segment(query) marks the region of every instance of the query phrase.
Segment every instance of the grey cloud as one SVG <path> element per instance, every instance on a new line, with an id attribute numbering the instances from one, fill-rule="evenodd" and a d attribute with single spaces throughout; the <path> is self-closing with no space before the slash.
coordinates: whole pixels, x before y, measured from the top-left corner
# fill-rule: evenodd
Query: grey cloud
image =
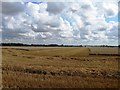
<path id="1" fill-rule="evenodd" d="M 99 29 L 98 27 L 98 31 L 104 31 L 108 28 L 104 27 L 100 27 Z"/>
<path id="2" fill-rule="evenodd" d="M 118 29 L 117 25 L 115 26 L 113 26 L 110 30 L 106 32 L 106 36 L 107 35 L 109 39 L 114 39 L 118 37 Z"/>
<path id="3" fill-rule="evenodd" d="M 114 13 L 110 8 L 108 11 L 107 9 L 105 15 L 108 16 L 113 16 L 114 14 Z"/>
<path id="4" fill-rule="evenodd" d="M 82 5 L 81 8 L 81 9 L 90 10 L 92 8 L 91 5 L 87 4 L 86 5 Z"/>
<path id="5" fill-rule="evenodd" d="M 57 20 L 53 20 L 53 21 L 45 23 L 45 25 L 49 25 L 51 27 L 59 27 L 60 25 L 59 19 L 57 22 Z"/>
<path id="6" fill-rule="evenodd" d="M 26 7 L 22 4 L 20 3 L 22 2 L 2 2 L 2 13 L 8 15 L 14 15 L 18 13 L 23 12 L 25 8 L 23 7 Z"/>
<path id="7" fill-rule="evenodd" d="M 48 32 L 48 31 L 47 27 L 43 24 L 39 24 L 39 27 L 37 23 L 36 28 L 35 26 L 31 24 L 31 29 L 36 32 Z"/>
<path id="8" fill-rule="evenodd" d="M 21 36 L 18 32 L 14 31 L 12 31 L 12 30 L 7 28 L 3 28 L 2 34 L 2 38 L 3 40 L 7 39 L 11 39 L 15 38 L 15 39 L 19 37 L 21 37 Z"/>
<path id="9" fill-rule="evenodd" d="M 62 12 L 65 7 L 64 3 L 60 2 L 47 2 L 47 11 L 50 13 L 57 14 L 61 12 Z"/>
<path id="10" fill-rule="evenodd" d="M 60 31 L 59 28 L 49 27 L 48 25 L 42 24 L 41 25 L 40 23 L 36 25 L 36 28 L 35 26 L 31 24 L 31 29 L 35 32 L 56 32 Z"/>

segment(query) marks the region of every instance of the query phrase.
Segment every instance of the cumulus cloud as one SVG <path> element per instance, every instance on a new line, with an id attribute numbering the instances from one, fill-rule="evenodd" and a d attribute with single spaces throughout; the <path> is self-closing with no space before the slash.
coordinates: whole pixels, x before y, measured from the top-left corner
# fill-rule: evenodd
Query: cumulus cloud
<path id="1" fill-rule="evenodd" d="M 109 27 L 106 33 L 106 37 L 107 35 L 109 39 L 115 39 L 113 40 L 118 39 L 118 23 L 112 22 L 111 22 L 108 24 L 112 27 Z"/>
<path id="2" fill-rule="evenodd" d="M 24 4 L 24 3 L 19 2 L 14 3 L 16 2 L 9 3 L 11 2 L 4 3 L 2 7 L 3 7 L 2 26 L 1 25 L 2 29 L 1 31 L 3 34 L 3 41 L 9 41 L 13 42 L 18 41 L 29 43 L 51 43 L 72 44 L 103 44 L 107 44 L 111 42 L 111 40 L 117 44 L 116 42 L 118 38 L 118 33 L 117 22 L 115 21 L 111 22 L 107 22 L 106 19 L 107 18 L 115 17 L 118 13 L 118 8 L 116 3 L 107 2 L 93 2 L 89 0 L 85 1 L 79 2 L 46 2 L 36 3 L 28 2 Z M 11 9 L 6 9 L 9 7 Z M 6 8 L 5 4 L 6 5 L 8 6 Z"/>
<path id="3" fill-rule="evenodd" d="M 115 3 L 111 3 L 109 2 L 107 3 L 102 2 L 98 5 L 96 5 L 100 8 L 98 8 L 100 12 L 101 13 L 102 13 L 107 17 L 113 17 L 117 15 L 118 13 L 118 5 Z"/>

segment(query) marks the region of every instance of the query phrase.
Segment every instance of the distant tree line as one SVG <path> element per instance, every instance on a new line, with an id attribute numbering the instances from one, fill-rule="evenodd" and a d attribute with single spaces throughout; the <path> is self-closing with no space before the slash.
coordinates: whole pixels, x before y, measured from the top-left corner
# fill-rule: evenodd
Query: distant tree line
<path id="1" fill-rule="evenodd" d="M 44 44 L 30 44 L 16 43 L 0 43 L 0 46 L 34 46 L 47 47 L 118 47 L 116 46 L 103 45 L 66 45 L 60 44 L 62 45 L 54 44 L 46 44 L 48 45 Z M 117 46 L 120 47 L 120 45 Z"/>
<path id="2" fill-rule="evenodd" d="M 120 46 L 116 46 L 104 45 L 83 45 L 83 47 L 118 47 Z"/>
<path id="3" fill-rule="evenodd" d="M 117 46 L 120 48 L 120 45 Z"/>
<path id="4" fill-rule="evenodd" d="M 0 46 L 39 46 L 44 47 L 42 46 L 47 47 L 75 47 L 73 46 L 78 47 L 82 47 L 82 45 L 75 45 L 77 46 L 73 45 L 66 45 L 60 44 L 62 45 L 54 44 L 46 44 L 48 45 L 44 44 L 29 44 L 17 43 L 1 43 Z"/>

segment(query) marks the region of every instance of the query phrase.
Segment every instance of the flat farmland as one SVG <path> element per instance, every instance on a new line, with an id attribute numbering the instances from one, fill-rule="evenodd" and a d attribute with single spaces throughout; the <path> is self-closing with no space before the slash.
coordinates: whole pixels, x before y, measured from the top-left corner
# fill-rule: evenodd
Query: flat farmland
<path id="1" fill-rule="evenodd" d="M 111 55 L 115 56 L 119 56 L 120 54 L 119 49 L 120 51 L 120 48 L 112 47 L 113 48 L 109 47 L 90 47 L 89 50 L 90 50 L 90 54 L 96 55 L 100 55 L 113 56 Z"/>
<path id="2" fill-rule="evenodd" d="M 3 87 L 6 88 L 117 88 L 118 86 L 118 79 L 120 75 L 120 73 L 118 70 L 118 62 L 120 57 L 118 55 L 119 53 L 114 52 L 119 49 L 114 47 L 111 51 L 111 48 L 107 48 L 107 49 L 104 53 L 104 48 L 84 47 L 2 47 L 2 75 Z M 105 55 L 98 55 L 98 53 L 103 54 L 107 54 Z M 95 53 L 92 56 L 91 53 Z M 109 53 L 106 52 L 108 51 Z"/>

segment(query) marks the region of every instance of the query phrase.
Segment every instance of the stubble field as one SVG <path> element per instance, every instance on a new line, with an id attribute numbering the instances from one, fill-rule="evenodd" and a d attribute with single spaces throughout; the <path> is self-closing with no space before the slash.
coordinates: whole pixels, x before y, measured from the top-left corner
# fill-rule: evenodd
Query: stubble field
<path id="1" fill-rule="evenodd" d="M 85 47 L 2 47 L 2 83 L 4 88 L 60 88 L 110 88 L 117 88 L 118 86 L 118 79 L 120 75 L 120 73 L 118 70 L 118 62 L 120 57 L 116 55 L 118 55 L 118 48 L 97 48 L 91 47 L 93 48 Z"/>

